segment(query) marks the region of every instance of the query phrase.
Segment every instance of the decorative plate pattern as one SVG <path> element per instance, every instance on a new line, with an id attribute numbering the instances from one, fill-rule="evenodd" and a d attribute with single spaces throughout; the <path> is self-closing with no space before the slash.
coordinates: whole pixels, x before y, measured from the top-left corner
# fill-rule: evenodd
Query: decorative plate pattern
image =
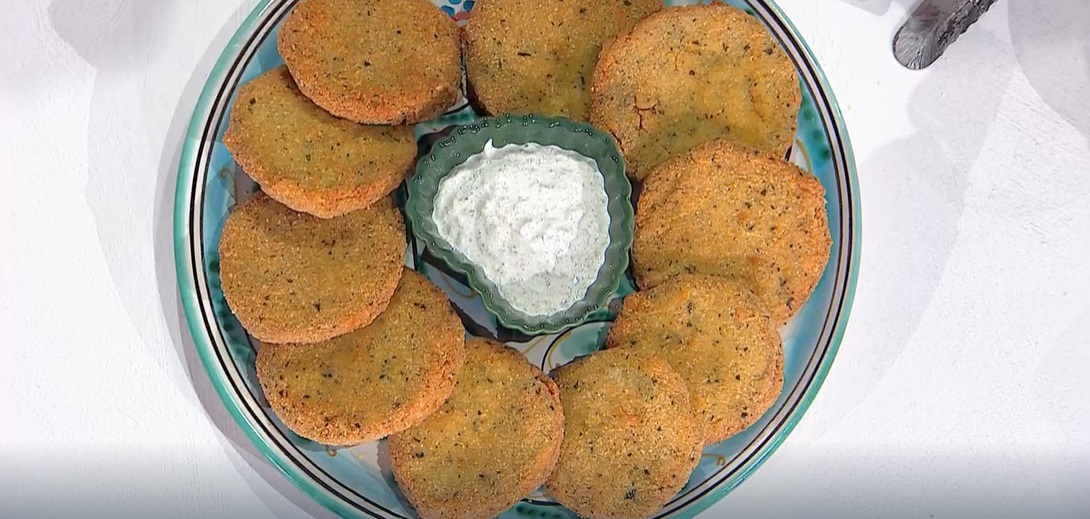
<path id="1" fill-rule="evenodd" d="M 212 381 L 230 413 L 257 446 L 292 482 L 320 503 L 342 516 L 394 518 L 416 517 L 392 480 L 384 441 L 332 450 L 294 435 L 273 414 L 262 396 L 253 364 L 257 345 L 245 332 L 226 306 L 220 286 L 218 238 L 229 209 L 258 188 L 237 166 L 221 142 L 236 89 L 242 83 L 281 63 L 274 40 L 280 24 L 297 0 L 263 0 L 244 21 L 220 57 L 198 101 L 184 143 L 175 198 L 175 252 L 181 297 L 194 341 Z M 730 439 L 705 448 L 703 458 L 686 486 L 657 517 L 683 518 L 695 516 L 739 484 L 763 462 L 789 434 L 815 396 L 832 363 L 850 312 L 859 261 L 860 219 L 854 161 L 841 114 L 820 68 L 796 30 L 771 0 L 729 0 L 764 22 L 792 58 L 799 74 L 803 96 L 795 145 L 788 157 L 816 176 L 827 189 L 827 209 L 833 243 L 830 261 L 813 296 L 782 332 L 785 350 L 785 388 L 776 403 L 756 424 Z M 409 233 L 406 238 L 406 265 L 425 274 L 447 293 L 470 334 L 496 338 L 522 350 L 530 360 L 547 370 L 599 348 L 623 297 L 634 290 L 630 280 L 623 280 L 611 304 L 581 324 L 560 333 L 532 336 L 500 326 L 460 274 L 448 268 Z M 416 126 L 416 136 L 423 150 L 442 137 L 452 126 L 472 122 L 477 116 L 462 96 L 452 110 L 433 121 Z M 574 515 L 544 496 L 535 493 L 501 517 L 568 518 Z M 469 0 L 432 0 L 461 24 L 475 3 Z M 394 194 L 403 208 L 406 196 L 404 186 Z"/>

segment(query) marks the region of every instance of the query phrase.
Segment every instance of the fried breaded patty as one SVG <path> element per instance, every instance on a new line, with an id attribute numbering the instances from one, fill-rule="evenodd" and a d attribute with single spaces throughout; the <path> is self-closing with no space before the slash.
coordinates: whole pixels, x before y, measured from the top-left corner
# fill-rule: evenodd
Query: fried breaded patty
<path id="1" fill-rule="evenodd" d="M 825 206 L 825 191 L 818 179 L 789 162 L 766 153 L 750 150 L 722 139 L 701 146 L 661 166 L 646 179 L 637 207 L 632 262 L 638 285 L 643 289 L 655 286 L 673 276 L 684 273 L 701 273 L 733 279 L 754 292 L 768 310 L 776 326 L 785 323 L 806 302 L 820 278 L 830 255 L 831 241 Z"/>
<path id="2" fill-rule="evenodd" d="M 285 67 L 277 67 L 241 86 L 231 113 L 230 124 L 223 141 L 243 170 L 259 183 L 265 193 L 293 209 L 328 218 L 366 207 L 391 192 L 402 181 L 413 164 L 417 149 L 411 126 L 375 126 L 358 124 L 332 116 L 301 93 Z"/>
<path id="3" fill-rule="evenodd" d="M 473 339 L 466 342 L 466 360 L 457 377 L 454 392 L 438 411 L 418 425 L 391 436 L 388 441 L 393 472 L 399 486 L 423 519 L 448 518 L 453 519 L 493 517 L 508 509 L 543 483 L 556 464 L 563 435 L 563 413 L 556 385 L 518 351 L 492 340 Z"/>
<path id="4" fill-rule="evenodd" d="M 349 445 L 375 440 L 418 424 L 440 407 L 452 393 L 456 375 L 465 359 L 464 332 L 460 321 L 443 292 L 419 273 L 406 269 L 388 307 L 373 323 L 354 332 L 315 344 L 263 344 L 256 358 L 257 374 L 265 396 L 276 415 L 297 435 L 328 445 Z"/>
<path id="5" fill-rule="evenodd" d="M 657 355 L 668 362 L 685 380 L 691 392 L 694 409 L 704 420 L 704 444 L 718 443 L 752 425 L 775 401 L 783 385 L 784 358 L 781 338 L 759 299 L 747 289 L 726 279 L 700 275 L 681 275 L 651 289 L 628 296 L 607 338 L 607 345 Z"/>
<path id="6" fill-rule="evenodd" d="M 364 209 L 331 219 L 323 219 L 293 210 L 262 193 L 258 193 L 233 209 L 227 218 L 219 243 L 221 285 L 228 305 L 245 329 L 258 340 L 276 343 L 322 341 L 365 326 L 385 309 L 400 278 L 404 262 L 405 236 L 401 215 L 390 198 L 385 198 Z"/>
<path id="7" fill-rule="evenodd" d="M 685 381 L 662 359 L 621 348 L 596 352 L 559 368 L 552 374 L 559 387 L 565 418 L 565 435 L 556 469 L 546 482 L 546 489 L 556 500 L 582 517 L 627 519 L 651 516 L 683 487 L 698 462 L 704 438 L 701 421 L 695 415 Z"/>
<path id="8" fill-rule="evenodd" d="M 412 124 L 436 117 L 455 101 L 460 91 L 461 71 L 460 40 L 456 23 L 428 0 L 302 0 L 292 9 L 279 32 L 277 46 L 281 56 L 304 94 L 330 113 L 356 122 L 372 124 Z"/>
<path id="9" fill-rule="evenodd" d="M 799 82 L 791 61 L 762 23 L 740 10 L 724 5 L 715 4 L 668 8 L 646 18 L 604 50 L 595 70 L 591 103 L 591 123 L 610 132 L 618 141 L 632 178 L 643 179 L 655 166 L 700 144 L 718 138 L 728 138 L 746 146 L 783 156 L 793 143 L 801 96 Z"/>
<path id="10" fill-rule="evenodd" d="M 535 0 L 480 0 L 474 6 L 465 29 L 466 73 L 474 101 L 488 114 L 516 113 L 560 116 L 583 121 L 588 120 L 591 81 L 601 48 L 619 34 L 626 32 L 638 21 L 663 7 L 662 0 L 578 0 L 540 2 Z"/>

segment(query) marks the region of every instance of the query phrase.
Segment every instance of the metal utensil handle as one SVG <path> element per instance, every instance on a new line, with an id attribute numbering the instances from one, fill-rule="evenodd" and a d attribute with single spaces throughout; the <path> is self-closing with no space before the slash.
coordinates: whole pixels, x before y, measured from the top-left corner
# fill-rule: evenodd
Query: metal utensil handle
<path id="1" fill-rule="evenodd" d="M 905 67 L 915 70 L 927 67 L 940 57 L 947 47 L 951 44 L 991 6 L 997 0 L 924 0 L 894 36 L 893 49 L 896 59 Z"/>

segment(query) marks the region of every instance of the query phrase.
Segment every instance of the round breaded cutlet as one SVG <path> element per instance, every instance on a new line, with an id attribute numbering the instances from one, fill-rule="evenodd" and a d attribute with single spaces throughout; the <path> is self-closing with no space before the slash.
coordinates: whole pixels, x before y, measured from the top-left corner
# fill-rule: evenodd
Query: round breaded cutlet
<path id="1" fill-rule="evenodd" d="M 413 124 L 436 117 L 455 102 L 460 92 L 461 72 L 460 39 L 456 23 L 428 0 L 301 0 L 290 12 L 279 31 L 277 45 L 279 53 L 304 94 L 333 115 L 361 123 L 374 124 Z"/>
<path id="2" fill-rule="evenodd" d="M 221 286 L 228 305 L 245 329 L 260 341 L 278 343 L 323 341 L 369 324 L 386 307 L 400 279 L 405 256 L 405 234 L 401 215 L 389 197 L 380 200 L 367 208 L 332 219 L 323 219 L 293 210 L 262 193 L 258 193 L 232 210 L 227 219 L 219 241 Z"/>
<path id="3" fill-rule="evenodd" d="M 466 342 L 466 361 L 456 378 L 455 390 L 438 411 L 418 425 L 391 436 L 388 440 L 393 474 L 407 499 L 423 519 L 448 519 L 492 518 L 507 510 L 542 484 L 555 467 L 564 431 L 563 413 L 556 384 L 516 350 L 492 340 L 472 339 Z"/>
<path id="4" fill-rule="evenodd" d="M 229 127 L 222 140 L 243 170 L 257 182 L 265 193 L 293 209 L 324 218 L 338 216 L 367 206 L 390 193 L 402 181 L 413 164 L 417 150 L 412 126 L 362 125 L 334 117 L 313 103 L 299 91 L 286 68 L 277 67 L 241 86 L 232 110 Z"/>
<path id="5" fill-rule="evenodd" d="M 546 482 L 547 493 L 582 517 L 627 519 L 652 516 L 684 486 L 699 460 L 704 438 L 701 421 L 695 416 L 687 386 L 681 376 L 660 358 L 620 348 L 593 353 L 554 370 L 553 377 L 558 384 L 565 417 L 565 435 L 556 469 Z"/>
<path id="6" fill-rule="evenodd" d="M 723 137 L 782 157 L 792 146 L 801 99 L 799 81 L 791 61 L 760 21 L 733 7 L 714 4 L 669 8 L 647 17 L 603 52 L 595 71 L 591 104 L 591 123 L 611 133 L 617 140 L 626 160 L 630 177 L 643 179 L 655 166 L 702 143 Z"/>
<path id="7" fill-rule="evenodd" d="M 316 344 L 263 344 L 257 355 L 256 364 L 258 379 L 270 407 L 286 426 L 300 436 L 328 445 L 351 445 L 379 439 L 418 424 L 439 408 L 450 396 L 465 357 L 464 332 L 460 321 L 443 292 L 419 273 L 406 269 L 388 307 L 373 323 L 356 331 Z"/>
<path id="8" fill-rule="evenodd" d="M 479 0 L 471 11 L 464 34 L 467 78 L 474 103 L 489 114 L 513 113 L 558 116 L 584 121 L 588 119 L 591 81 L 601 48 L 619 34 L 626 32 L 638 21 L 663 7 L 662 0 L 570 0 L 562 2 L 542 2 L 535 0 Z"/>
<path id="9" fill-rule="evenodd" d="M 784 357 L 781 338 L 759 299 L 747 289 L 726 279 L 700 275 L 681 275 L 651 289 L 628 296 L 607 337 L 607 348 L 619 347 L 659 356 L 668 362 L 685 380 L 690 390 L 694 409 L 704 419 L 704 443 L 709 445 L 723 440 L 750 426 L 776 401 L 783 384 Z"/>
<path id="10" fill-rule="evenodd" d="M 643 289 L 654 287 L 669 278 L 684 273 L 700 273 L 733 279 L 754 292 L 768 310 L 776 326 L 786 323 L 809 298 L 821 276 L 830 255 L 831 241 L 825 206 L 825 191 L 819 180 L 792 163 L 766 153 L 747 149 L 723 139 L 705 144 L 658 167 L 646 180 L 637 205 L 632 261 L 637 284 Z"/>

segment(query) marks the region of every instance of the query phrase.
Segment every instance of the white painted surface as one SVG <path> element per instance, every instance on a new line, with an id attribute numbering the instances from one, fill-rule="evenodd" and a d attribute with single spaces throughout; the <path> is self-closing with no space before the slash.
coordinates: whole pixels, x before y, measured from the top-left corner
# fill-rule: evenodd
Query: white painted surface
<path id="1" fill-rule="evenodd" d="M 792 436 L 758 472 L 705 516 L 818 517 L 1023 517 L 1037 509 L 1045 517 L 1087 517 L 1090 508 L 1090 266 L 1090 3 L 1083 0 L 1003 0 L 930 68 L 917 74 L 899 68 L 887 49 L 910 0 L 782 0 L 781 4 L 814 49 L 840 99 L 856 150 L 864 218 L 861 276 L 850 326 L 826 385 Z M 0 516 L 164 516 L 328 516 L 258 455 L 218 401 L 183 329 L 174 282 L 170 224 L 176 164 L 183 130 L 211 63 L 255 0 L 8 0 L 0 17 L 0 339 Z"/>

